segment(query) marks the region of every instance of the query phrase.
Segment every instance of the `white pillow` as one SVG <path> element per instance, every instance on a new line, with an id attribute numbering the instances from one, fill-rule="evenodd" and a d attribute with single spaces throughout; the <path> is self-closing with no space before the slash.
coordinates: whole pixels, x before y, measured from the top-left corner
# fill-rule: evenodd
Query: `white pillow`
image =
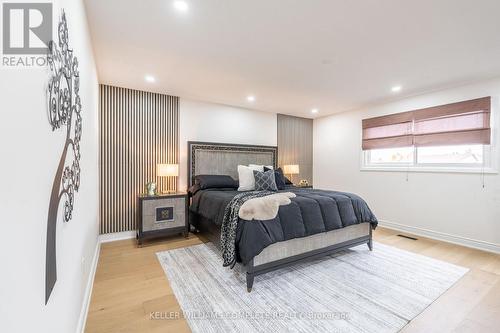
<path id="1" fill-rule="evenodd" d="M 253 172 L 254 169 L 251 168 L 243 165 L 238 165 L 238 172 L 239 186 L 238 191 L 250 191 L 255 189 L 255 180 Z"/>
<path id="2" fill-rule="evenodd" d="M 264 165 L 249 164 L 249 167 L 253 169 L 254 170 L 262 172 L 264 172 Z M 273 166 L 265 166 L 266 168 L 274 170 Z"/>

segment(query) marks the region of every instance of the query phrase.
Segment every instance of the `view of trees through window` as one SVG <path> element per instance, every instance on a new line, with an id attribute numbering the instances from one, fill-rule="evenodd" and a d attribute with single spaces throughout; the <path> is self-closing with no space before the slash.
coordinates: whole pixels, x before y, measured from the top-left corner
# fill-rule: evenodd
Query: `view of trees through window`
<path id="1" fill-rule="evenodd" d="M 369 151 L 369 164 L 398 164 L 402 163 L 407 164 L 413 162 L 414 154 L 414 147 L 403 147 L 399 148 L 375 149 Z"/>
<path id="2" fill-rule="evenodd" d="M 483 145 L 462 145 L 460 146 L 430 147 L 422 147 L 417 149 L 417 163 L 450 164 L 477 164 L 481 165 L 483 162 Z"/>
<path id="3" fill-rule="evenodd" d="M 368 165 L 379 165 L 383 164 L 396 165 L 400 164 L 405 165 L 440 164 L 461 166 L 459 165 L 482 165 L 484 160 L 483 151 L 483 145 L 460 145 L 456 146 L 418 147 L 407 147 L 369 150 L 366 161 Z"/>

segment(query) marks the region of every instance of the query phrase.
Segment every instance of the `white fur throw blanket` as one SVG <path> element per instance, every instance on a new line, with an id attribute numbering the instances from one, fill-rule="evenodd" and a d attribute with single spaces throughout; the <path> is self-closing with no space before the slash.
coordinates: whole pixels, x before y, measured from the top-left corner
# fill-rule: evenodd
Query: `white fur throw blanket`
<path id="1" fill-rule="evenodd" d="M 242 204 L 239 210 L 238 214 L 241 219 L 248 220 L 269 220 L 274 218 L 278 215 L 279 206 L 283 205 L 287 205 L 291 203 L 290 197 L 291 198 L 297 197 L 294 193 L 288 192 L 283 192 L 255 198 L 248 200 Z"/>

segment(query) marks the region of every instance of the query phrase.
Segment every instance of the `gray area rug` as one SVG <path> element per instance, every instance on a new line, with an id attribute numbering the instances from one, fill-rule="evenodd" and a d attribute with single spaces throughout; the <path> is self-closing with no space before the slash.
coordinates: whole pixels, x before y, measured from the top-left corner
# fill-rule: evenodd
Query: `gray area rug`
<path id="1" fill-rule="evenodd" d="M 441 295 L 464 275 L 468 269 L 378 243 L 374 243 L 374 251 L 370 252 L 365 245 L 308 263 L 300 264 L 256 277 L 252 293 L 246 292 L 245 275 L 238 266 L 232 270 L 222 266 L 222 259 L 214 246 L 209 243 L 157 253 L 158 257 L 185 316 L 193 332 L 397 332 Z"/>

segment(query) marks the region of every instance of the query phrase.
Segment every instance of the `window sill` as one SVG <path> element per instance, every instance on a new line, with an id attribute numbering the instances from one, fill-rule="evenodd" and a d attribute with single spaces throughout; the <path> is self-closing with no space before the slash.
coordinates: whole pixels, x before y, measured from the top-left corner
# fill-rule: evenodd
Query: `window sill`
<path id="1" fill-rule="evenodd" d="M 415 167 L 393 166 L 362 166 L 359 171 L 371 171 L 394 172 L 411 172 L 434 173 L 456 173 L 479 174 L 498 174 L 498 170 L 490 168 L 486 168 L 482 169 L 481 168 L 459 167 Z"/>

